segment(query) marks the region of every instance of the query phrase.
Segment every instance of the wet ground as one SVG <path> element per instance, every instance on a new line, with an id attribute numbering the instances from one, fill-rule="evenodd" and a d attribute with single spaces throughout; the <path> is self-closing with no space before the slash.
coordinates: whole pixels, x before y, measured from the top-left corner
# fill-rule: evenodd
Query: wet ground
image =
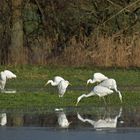
<path id="1" fill-rule="evenodd" d="M 11 110 L 6 111 L 2 110 L 0 112 L 0 140 L 44 140 L 48 139 L 59 140 L 57 139 L 64 140 L 77 139 L 81 140 L 86 139 L 103 139 L 101 140 L 115 139 L 119 140 L 121 139 L 125 140 L 140 139 L 140 107 L 124 108 L 126 107 L 101 107 L 69 108 L 55 108 L 51 110 L 47 111 L 47 109 L 43 111 L 38 112 L 34 110 L 29 111 Z"/>
<path id="2" fill-rule="evenodd" d="M 115 140 L 113 139 L 120 140 L 130 140 L 134 139 L 135 140 L 140 139 L 140 107 L 133 107 L 129 108 L 121 106 L 119 107 L 109 107 L 111 106 L 106 107 L 102 106 L 103 107 L 88 107 L 83 108 L 79 107 L 55 108 L 38 111 L 33 109 L 23 110 L 0 110 L 0 140 L 59 140 L 72 140 L 70 139 L 82 140 L 86 139 L 87 140 L 94 139 L 98 140 L 99 139 L 106 140 L 110 139 Z M 140 91 L 140 86 L 135 85 L 131 87 L 129 86 L 124 86 L 120 87 L 120 91 Z M 81 90 L 90 91 L 91 87 L 69 87 L 70 90 Z M 30 90 L 34 93 L 46 90 L 45 87 L 41 89 Z M 55 90 L 55 89 L 49 86 L 49 90 Z M 31 89 L 24 89 L 28 91 Z M 19 90 L 16 91 L 20 93 Z"/>

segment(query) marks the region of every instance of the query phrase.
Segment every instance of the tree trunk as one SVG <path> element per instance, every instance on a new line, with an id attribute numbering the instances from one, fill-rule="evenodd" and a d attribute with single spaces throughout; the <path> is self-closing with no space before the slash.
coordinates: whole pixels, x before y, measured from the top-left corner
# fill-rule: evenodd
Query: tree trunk
<path id="1" fill-rule="evenodd" d="M 12 0 L 12 24 L 11 39 L 11 48 L 10 46 L 11 60 L 10 58 L 11 63 L 16 65 L 17 64 L 23 64 L 24 62 L 24 58 L 25 54 L 24 56 L 23 43 L 23 27 L 22 12 L 22 1 L 24 0 Z"/>

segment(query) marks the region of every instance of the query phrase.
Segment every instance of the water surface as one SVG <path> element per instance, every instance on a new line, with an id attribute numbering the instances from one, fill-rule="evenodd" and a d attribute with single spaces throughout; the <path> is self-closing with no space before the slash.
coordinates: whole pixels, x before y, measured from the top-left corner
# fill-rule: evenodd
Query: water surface
<path id="1" fill-rule="evenodd" d="M 41 139 L 39 140 L 53 139 L 55 140 L 59 138 L 61 140 L 68 139 L 80 139 L 78 140 L 87 139 L 101 139 L 105 140 L 110 139 L 121 139 L 125 140 L 136 139 L 140 139 L 140 107 L 124 108 L 126 107 L 98 107 L 72 108 L 55 108 L 50 111 L 46 110 L 38 112 L 34 110 L 30 111 L 18 111 L 12 110 L 8 111 L 0 110 L 0 125 L 1 123 L 0 132 L 1 140 L 36 140 Z"/>

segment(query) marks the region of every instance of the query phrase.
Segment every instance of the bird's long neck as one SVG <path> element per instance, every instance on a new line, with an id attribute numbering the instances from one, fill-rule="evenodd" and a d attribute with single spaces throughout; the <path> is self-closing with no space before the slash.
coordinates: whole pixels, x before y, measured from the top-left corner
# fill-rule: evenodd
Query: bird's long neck
<path id="1" fill-rule="evenodd" d="M 83 117 L 79 115 L 81 114 L 78 114 L 78 119 L 82 121 L 83 122 L 87 122 L 91 124 L 92 125 L 94 125 L 95 121 L 88 119 L 81 118 Z"/>
<path id="2" fill-rule="evenodd" d="M 94 80 L 91 79 L 87 80 L 87 86 L 90 82 L 92 84 L 96 82 L 96 81 L 97 80 L 93 79 Z"/>
<path id="3" fill-rule="evenodd" d="M 86 94 L 84 94 L 79 97 L 80 98 L 79 102 L 82 98 L 86 97 L 85 98 L 92 96 L 93 96 L 93 91 L 92 93 Z"/>
<path id="4" fill-rule="evenodd" d="M 94 79 L 89 82 L 92 84 L 96 82 L 97 81 Z"/>
<path id="5" fill-rule="evenodd" d="M 82 94 L 79 98 L 79 103 L 81 99 L 87 96 L 85 95 L 87 94 Z"/>
<path id="6" fill-rule="evenodd" d="M 57 85 L 54 81 L 50 80 L 46 83 L 50 84 L 49 83 L 53 86 L 56 86 Z"/>
<path id="7" fill-rule="evenodd" d="M 90 123 L 92 125 L 96 124 L 95 123 L 95 121 L 88 119 L 84 119 L 86 123 L 87 122 Z"/>
<path id="8" fill-rule="evenodd" d="M 116 116 L 117 118 L 121 117 L 122 113 L 122 107 L 121 107 L 118 115 Z"/>
<path id="9" fill-rule="evenodd" d="M 121 107 L 118 115 L 116 116 L 114 120 L 116 122 L 116 126 L 117 124 L 118 118 L 120 118 L 122 113 L 122 107 Z"/>
<path id="10" fill-rule="evenodd" d="M 122 97 L 121 93 L 117 88 L 117 86 L 114 86 L 114 90 L 119 94 L 120 101 L 122 102 Z"/>
<path id="11" fill-rule="evenodd" d="M 120 101 L 122 102 L 122 96 L 120 91 L 119 90 L 115 91 L 119 94 Z"/>
<path id="12" fill-rule="evenodd" d="M 85 97 L 85 98 L 88 97 L 96 95 L 94 92 L 90 92 L 89 94 L 83 94 L 79 97 L 78 98 L 78 99 L 76 106 L 81 100 L 81 99 Z"/>

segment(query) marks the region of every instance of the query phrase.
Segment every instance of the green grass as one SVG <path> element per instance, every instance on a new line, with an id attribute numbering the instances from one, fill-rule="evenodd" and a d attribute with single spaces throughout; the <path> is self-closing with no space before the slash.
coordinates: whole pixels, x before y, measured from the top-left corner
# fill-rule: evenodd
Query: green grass
<path id="1" fill-rule="evenodd" d="M 47 109 L 69 107 L 75 107 L 75 104 L 78 96 L 82 94 L 78 91 L 77 92 L 69 91 L 68 91 L 64 96 L 63 98 L 59 98 L 57 94 L 53 93 L 52 94 L 48 93 L 24 93 L 8 94 L 4 94 L 4 93 L 0 95 L 0 109 L 30 109 L 28 108 L 40 109 L 38 108 Z M 138 92 L 130 93 L 125 92 L 124 94 L 123 92 L 123 103 L 120 103 L 120 101 L 117 94 L 113 94 L 105 98 L 108 106 L 139 106 L 140 104 L 140 96 Z M 94 106 L 97 107 L 103 106 L 105 105 L 103 99 L 99 99 L 99 97 L 97 96 L 93 96 L 95 97 L 85 98 L 79 102 L 78 107 Z"/>
<path id="2" fill-rule="evenodd" d="M 42 109 L 40 108 L 46 109 L 58 107 L 75 107 L 75 102 L 76 104 L 77 97 L 84 93 L 88 93 L 90 90 L 88 89 L 94 87 L 91 84 L 87 90 L 86 85 L 86 83 L 87 79 L 92 78 L 94 72 L 99 72 L 103 73 L 109 77 L 116 79 L 117 83 L 118 83 L 118 87 L 125 86 L 140 86 L 140 70 L 138 69 L 128 69 L 130 70 L 122 69 L 110 69 L 88 68 L 84 68 L 86 67 L 78 68 L 70 67 L 40 66 L 2 66 L 0 70 L 8 69 L 12 71 L 17 75 L 17 79 L 7 81 L 6 89 L 16 89 L 18 93 L 14 94 L 7 94 L 1 93 L 0 96 L 0 109 L 24 109 L 33 108 Z M 123 103 L 121 104 L 120 102 L 117 94 L 113 94 L 110 96 L 106 97 L 106 98 L 108 105 L 119 106 L 121 105 L 126 106 L 139 106 L 140 104 L 140 91 L 124 91 L 122 92 L 123 98 Z M 75 86 L 75 87 L 79 86 L 83 87 L 84 91 L 76 90 L 72 90 L 68 89 L 63 98 L 59 98 L 55 87 L 47 86 L 49 87 L 44 87 L 44 85 L 47 81 L 57 75 L 59 75 L 69 80 L 72 85 L 71 88 Z M 89 106 L 103 106 L 104 104 L 103 99 L 99 100 L 99 97 L 95 96 L 97 97 L 86 98 L 81 101 L 78 106 L 78 107 Z"/>

